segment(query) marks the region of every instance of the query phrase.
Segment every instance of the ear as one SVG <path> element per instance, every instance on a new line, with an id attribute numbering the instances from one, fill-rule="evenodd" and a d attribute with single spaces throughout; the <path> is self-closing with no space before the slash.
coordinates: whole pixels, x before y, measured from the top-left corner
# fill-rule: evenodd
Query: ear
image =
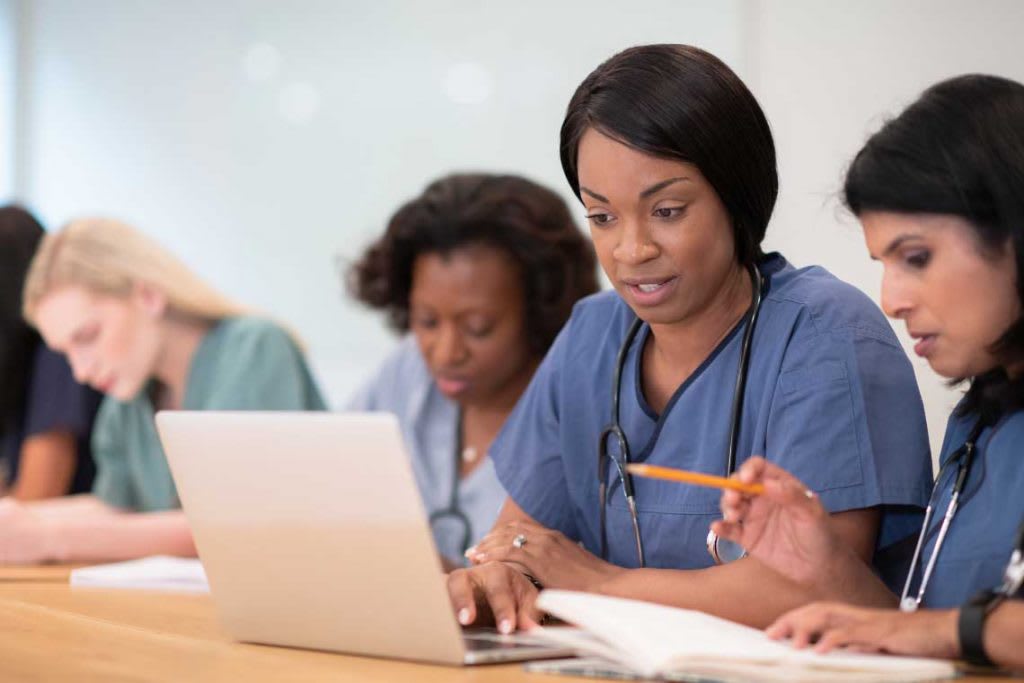
<path id="1" fill-rule="evenodd" d="M 163 291 L 149 283 L 143 282 L 137 282 L 133 284 L 131 295 L 131 301 L 145 313 L 154 318 L 159 318 L 163 317 L 167 309 L 167 296 Z"/>

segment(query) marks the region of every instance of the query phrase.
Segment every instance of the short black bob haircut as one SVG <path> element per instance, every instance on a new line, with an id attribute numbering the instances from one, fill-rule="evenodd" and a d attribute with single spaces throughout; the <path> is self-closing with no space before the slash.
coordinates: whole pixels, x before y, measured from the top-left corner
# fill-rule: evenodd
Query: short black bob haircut
<path id="1" fill-rule="evenodd" d="M 713 55 L 692 46 L 664 44 L 633 47 L 620 52 L 601 64 L 582 82 L 570 100 L 561 130 L 560 158 L 566 178 L 578 198 L 580 193 L 577 163 L 579 142 L 586 131 L 592 128 L 628 146 L 653 156 L 686 162 L 696 166 L 716 191 L 731 217 L 737 261 L 749 267 L 764 256 L 760 246 L 777 198 L 778 184 L 775 149 L 769 125 L 755 98 L 731 69 Z"/>
<path id="2" fill-rule="evenodd" d="M 845 179 L 844 202 L 855 215 L 876 211 L 909 214 L 947 214 L 964 218 L 976 233 L 980 254 L 995 254 L 1011 244 L 1017 269 L 1017 295 L 1024 306 L 1024 194 L 1024 84 L 990 75 L 966 75 L 943 81 L 929 88 L 908 108 L 871 137 L 852 161 Z M 1024 379 L 1011 380 L 1000 366 L 973 379 L 958 412 L 962 415 L 973 413 L 992 421 L 1002 414 L 1024 407 Z M 991 349 L 1002 364 L 1024 360 L 1024 319 L 1017 319 Z"/>
<path id="3" fill-rule="evenodd" d="M 531 352 L 543 356 L 568 318 L 576 301 L 597 290 L 596 261 L 592 246 L 575 224 L 564 200 L 549 189 L 519 176 L 475 173 L 449 175 L 430 184 L 421 195 L 404 205 L 392 216 L 383 236 L 373 243 L 349 272 L 348 287 L 356 298 L 371 307 L 386 310 L 392 326 L 400 332 L 409 329 L 409 300 L 414 262 L 423 253 L 449 253 L 461 247 L 479 244 L 491 246 L 507 253 L 520 268 L 526 302 L 526 330 Z"/>

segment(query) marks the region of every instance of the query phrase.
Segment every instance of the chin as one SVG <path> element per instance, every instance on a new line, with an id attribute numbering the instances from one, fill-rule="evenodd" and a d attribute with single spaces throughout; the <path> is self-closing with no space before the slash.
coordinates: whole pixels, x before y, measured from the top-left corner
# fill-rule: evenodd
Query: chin
<path id="1" fill-rule="evenodd" d="M 128 385 L 117 383 L 107 394 L 121 402 L 128 402 L 136 398 L 142 390 L 142 385 Z"/>
<path id="2" fill-rule="evenodd" d="M 927 359 L 929 366 L 938 374 L 943 377 L 950 379 L 970 378 L 982 374 L 991 368 L 983 368 L 975 363 L 966 362 L 961 359 L 957 359 L 943 358 L 940 354 Z"/>

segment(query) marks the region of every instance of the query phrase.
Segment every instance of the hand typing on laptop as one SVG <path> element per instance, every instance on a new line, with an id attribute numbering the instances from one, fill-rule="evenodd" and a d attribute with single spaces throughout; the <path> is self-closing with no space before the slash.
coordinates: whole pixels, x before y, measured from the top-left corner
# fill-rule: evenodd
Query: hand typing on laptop
<path id="1" fill-rule="evenodd" d="M 482 565 L 454 571 L 448 575 L 448 589 L 452 607 L 462 626 L 495 624 L 501 633 L 509 634 L 517 628 L 525 630 L 539 624 L 542 614 L 535 606 L 538 590 L 525 574 L 509 565 L 501 562 L 489 562 Z"/>

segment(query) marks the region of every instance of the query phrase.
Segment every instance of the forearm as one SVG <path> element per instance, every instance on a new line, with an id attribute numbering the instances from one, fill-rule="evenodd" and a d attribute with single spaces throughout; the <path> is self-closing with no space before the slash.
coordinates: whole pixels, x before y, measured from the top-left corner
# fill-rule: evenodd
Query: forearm
<path id="1" fill-rule="evenodd" d="M 26 439 L 22 445 L 18 469 L 18 478 L 7 493 L 16 499 L 23 501 L 49 499 L 67 494 L 71 486 L 77 461 L 77 445 L 74 437 L 70 432 L 56 431 L 33 435 Z"/>
<path id="2" fill-rule="evenodd" d="M 158 554 L 195 557 L 196 553 L 191 533 L 183 512 L 179 510 L 145 513 L 122 512 L 107 508 L 76 516 L 67 516 L 52 520 L 53 544 L 52 556 L 46 559 L 59 562 L 117 561 Z"/>
<path id="3" fill-rule="evenodd" d="M 859 606 L 892 608 L 897 606 L 898 599 L 864 561 L 857 554 L 844 549 L 838 549 L 830 563 L 820 568 L 819 577 L 811 591 L 817 595 L 817 599 L 843 602 Z"/>
<path id="4" fill-rule="evenodd" d="M 73 518 L 85 515 L 91 515 L 105 513 L 116 513 L 120 511 L 96 497 L 90 494 L 71 495 L 48 500 L 25 502 L 25 507 L 41 518 L 48 520 L 58 520 L 64 518 Z"/>
<path id="5" fill-rule="evenodd" d="M 765 628 L 778 617 L 789 610 L 823 598 L 822 592 L 814 587 L 799 584 L 766 567 L 750 557 L 727 564 L 698 570 L 645 569 L 625 570 L 617 573 L 607 581 L 595 587 L 596 591 L 608 595 L 650 601 L 690 609 L 694 609 L 759 628 Z M 889 607 L 894 602 L 890 593 Z"/>
<path id="6" fill-rule="evenodd" d="M 1024 622 L 1024 601 L 1015 600 L 1004 602 L 989 615 L 985 625 L 983 641 L 985 650 L 991 660 L 1001 667 L 1016 671 L 1024 671 Z"/>

